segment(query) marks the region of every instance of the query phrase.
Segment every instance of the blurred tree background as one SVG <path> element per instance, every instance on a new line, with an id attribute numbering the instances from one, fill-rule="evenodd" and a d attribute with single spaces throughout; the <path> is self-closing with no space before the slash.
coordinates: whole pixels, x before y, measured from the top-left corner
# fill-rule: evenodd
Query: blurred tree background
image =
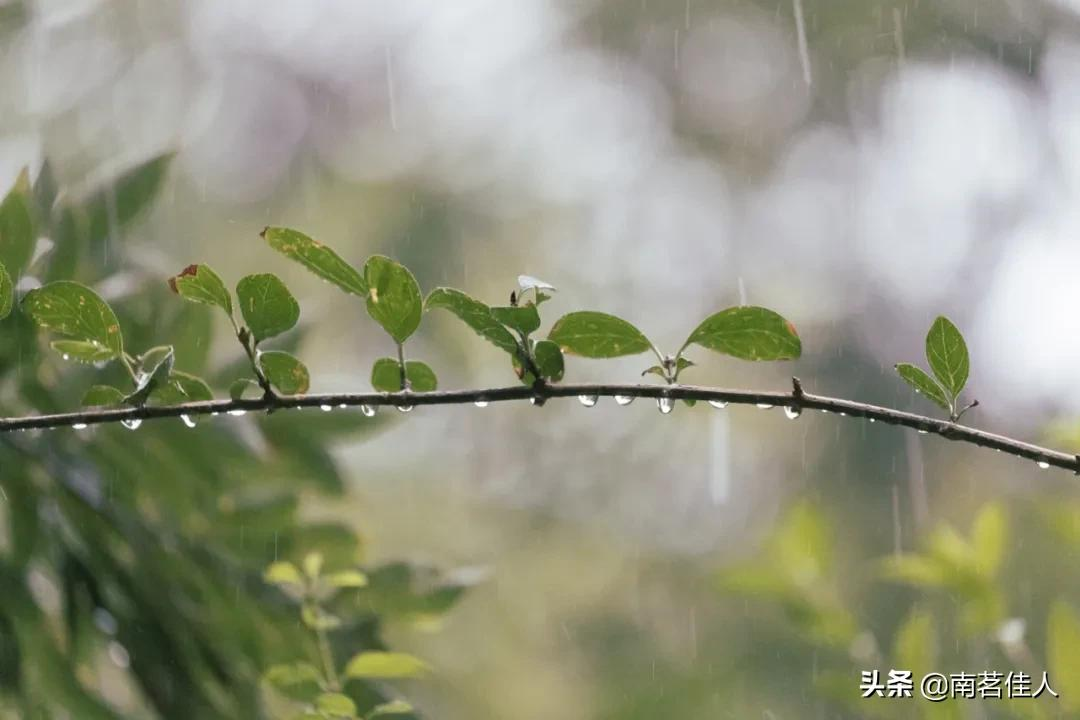
<path id="1" fill-rule="evenodd" d="M 371 362 L 392 349 L 359 307 L 265 247 L 257 234 L 267 223 L 299 227 L 356 263 L 379 251 L 410 265 L 425 291 L 445 283 L 501 303 L 524 271 L 560 287 L 548 314 L 590 307 L 627 316 L 664 346 L 676 345 L 698 316 L 741 301 L 769 305 L 796 322 L 805 344 L 797 364 L 764 366 L 699 356 L 693 383 L 787 389 L 792 372 L 812 391 L 930 412 L 892 373 L 893 362 L 919 359 L 926 326 L 940 312 L 953 317 L 972 343 L 972 392 L 983 404 L 964 421 L 1003 433 L 1080 450 L 1079 333 L 1072 333 L 1080 256 L 1080 5 L 1073 0 L 676 0 L 461 2 L 0 1 L 0 187 L 9 188 L 29 165 L 39 240 L 20 287 L 64 276 L 91 285 L 115 306 L 133 348 L 175 343 L 178 367 L 205 376 L 222 395 L 241 358 L 210 310 L 177 301 L 163 281 L 191 262 L 210 262 L 226 277 L 271 270 L 285 278 L 301 302 L 301 328 L 280 339 L 313 369 L 313 392 L 365 388 Z M 338 597 L 337 658 L 388 645 L 426 659 L 433 671 L 420 681 L 349 684 L 358 703 L 405 695 L 429 718 L 863 717 L 1080 717 L 1078 638 L 1080 502 L 1071 477 L 977 449 L 824 414 L 789 421 L 778 410 L 681 408 L 664 417 L 642 400 L 627 407 L 551 402 L 544 406 L 422 408 L 409 414 L 303 413 L 92 429 L 0 438 L 0 688 L 10 717 L 266 717 L 281 709 L 260 677 L 271 665 L 319 655 L 290 598 L 261 577 L 268 563 L 321 551 L 332 569 L 364 567 L 372 585 Z M 858 698 L 859 671 L 904 666 L 923 671 L 1046 670 L 1061 700 L 928 703 Z M 62 362 L 17 313 L 0 324 L 0 411 L 5 415 L 70 408 L 104 373 Z M 431 315 L 413 341 L 447 388 L 510 384 L 505 358 L 449 319 Z M 567 380 L 634 380 L 636 362 L 569 361 Z"/>

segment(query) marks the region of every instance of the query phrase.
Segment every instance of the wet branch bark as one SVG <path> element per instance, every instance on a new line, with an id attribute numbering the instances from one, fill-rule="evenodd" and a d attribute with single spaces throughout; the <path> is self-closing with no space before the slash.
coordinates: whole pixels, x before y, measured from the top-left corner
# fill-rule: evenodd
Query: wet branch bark
<path id="1" fill-rule="evenodd" d="M 451 405 L 484 402 L 532 400 L 541 405 L 548 399 L 586 396 L 711 401 L 739 405 L 763 405 L 821 411 L 909 428 L 955 441 L 993 449 L 1048 466 L 1060 467 L 1080 475 L 1080 456 L 1046 448 L 950 421 L 849 400 L 806 393 L 796 377 L 791 392 L 739 390 L 686 385 L 588 384 L 542 384 L 532 387 L 521 386 L 419 393 L 407 392 L 385 393 L 338 393 L 295 396 L 270 396 L 256 399 L 220 400 L 176 405 L 93 409 L 69 413 L 0 419 L 0 433 L 28 430 L 87 426 L 125 421 L 202 416 L 227 413 L 268 412 L 293 408 Z"/>

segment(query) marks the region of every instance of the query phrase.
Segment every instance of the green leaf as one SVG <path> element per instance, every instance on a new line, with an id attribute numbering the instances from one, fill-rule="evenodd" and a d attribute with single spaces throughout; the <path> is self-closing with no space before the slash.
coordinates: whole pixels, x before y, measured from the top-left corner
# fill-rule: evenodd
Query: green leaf
<path id="1" fill-rule="evenodd" d="M 297 662 L 295 663 L 274 665 L 264 673 L 263 680 L 288 697 L 301 701 L 311 701 L 321 692 L 320 687 L 322 680 L 319 670 L 309 662 Z"/>
<path id="2" fill-rule="evenodd" d="M 557 344 L 549 340 L 541 340 L 535 343 L 533 351 L 535 363 L 543 378 L 555 382 L 561 381 L 564 374 L 564 362 L 562 352 Z"/>
<path id="3" fill-rule="evenodd" d="M 310 378 L 308 370 L 302 362 L 291 354 L 280 351 L 267 351 L 258 353 L 258 361 L 267 380 L 280 392 L 287 395 L 296 395 L 306 393 L 310 386 Z"/>
<path id="4" fill-rule="evenodd" d="M 345 669 L 345 676 L 352 678 L 367 678 L 384 679 L 417 677 L 427 672 L 430 668 L 425 662 L 409 654 L 393 652 L 367 651 L 358 654 L 351 659 Z"/>
<path id="5" fill-rule="evenodd" d="M 368 585 L 368 578 L 363 572 L 349 570 L 351 571 L 340 571 L 331 573 L 325 576 L 324 581 L 332 587 L 339 588 L 359 588 Z"/>
<path id="6" fill-rule="evenodd" d="M 231 317 L 233 312 L 232 298 L 222 280 L 208 265 L 200 264 L 194 264 L 187 267 L 177 275 L 169 279 L 168 283 L 173 292 L 190 301 L 203 304 L 212 305 L 222 308 Z"/>
<path id="7" fill-rule="evenodd" d="M 263 230 L 262 235 L 273 249 L 300 263 L 320 277 L 336 285 L 345 292 L 363 297 L 367 295 L 367 287 L 361 273 L 345 261 L 331 249 L 296 230 L 280 227 L 268 227 Z"/>
<path id="8" fill-rule="evenodd" d="M 1074 712 L 1080 710 L 1080 618 L 1072 607 L 1063 601 L 1059 600 L 1053 603 L 1048 619 L 1047 636 L 1047 649 L 1048 671 L 1054 683 L 1054 690 L 1060 694 L 1060 701 L 1065 709 Z"/>
<path id="9" fill-rule="evenodd" d="M 352 699 L 346 695 L 339 693 L 325 693 L 317 697 L 315 704 L 317 710 L 322 713 L 334 717 L 356 718 L 356 706 Z"/>
<path id="10" fill-rule="evenodd" d="M 500 323 L 525 335 L 529 334 L 538 329 L 541 323 L 540 317 L 536 307 L 532 303 L 518 307 L 514 306 L 494 307 L 490 309 L 492 316 Z"/>
<path id="11" fill-rule="evenodd" d="M 239 400 L 244 398 L 245 394 L 250 390 L 255 391 L 261 394 L 262 390 L 257 382 L 249 378 L 239 378 L 229 385 L 229 395 L 232 400 Z"/>
<path id="12" fill-rule="evenodd" d="M 108 361 L 115 357 L 112 350 L 96 343 L 78 340 L 58 340 L 50 342 L 50 347 L 62 356 L 64 360 L 90 364 Z"/>
<path id="13" fill-rule="evenodd" d="M 123 353 L 123 341 L 118 321 L 114 313 L 107 303 L 88 287 L 71 281 L 56 281 L 27 293 L 22 302 L 22 308 L 39 326 L 75 339 L 97 344 L 111 352 L 110 357 L 120 357 Z"/>
<path id="14" fill-rule="evenodd" d="M 943 316 L 939 316 L 932 325 L 926 338 L 926 356 L 931 369 L 953 403 L 966 384 L 969 373 L 969 358 L 967 346 L 960 332 L 952 322 Z"/>
<path id="15" fill-rule="evenodd" d="M 12 280 L 3 263 L 0 261 L 0 320 L 10 314 L 14 301 L 14 288 Z"/>
<path id="16" fill-rule="evenodd" d="M 801 342 L 793 325 L 787 320 L 773 311 L 762 307 L 741 306 L 726 309 L 707 318 L 688 337 L 682 348 L 695 343 L 712 350 L 746 360 L 757 361 L 761 360 L 770 361 L 794 359 L 801 355 Z"/>
<path id="17" fill-rule="evenodd" d="M 652 347 L 650 342 L 641 331 L 628 322 L 610 314 L 592 311 L 581 311 L 568 314 L 559 319 L 548 334 L 548 339 L 558 344 L 564 352 L 590 358 L 610 358 L 637 354 L 647 351 Z"/>
<path id="18" fill-rule="evenodd" d="M 241 279 L 237 286 L 237 294 L 242 315 L 257 344 L 262 341 L 280 334 L 294 327 L 298 321 L 300 312 L 298 303 L 281 280 L 275 275 L 267 273 L 247 276 Z"/>
<path id="19" fill-rule="evenodd" d="M 309 628 L 316 631 L 325 630 L 332 630 L 341 626 L 342 622 L 340 618 L 332 614 L 327 612 L 316 605 L 309 603 L 302 606 L 301 611 L 301 618 L 304 624 Z"/>
<path id="20" fill-rule="evenodd" d="M 413 334 L 419 325 L 423 308 L 423 302 L 420 289 L 413 275 L 406 267 L 387 257 L 375 255 L 369 258 L 364 266 L 364 276 L 367 288 L 366 302 L 368 313 L 400 344 Z"/>
<path id="21" fill-rule="evenodd" d="M 379 717 L 396 714 L 407 714 L 413 712 L 413 706 L 406 701 L 398 699 L 385 703 L 376 706 L 367 716 L 369 720 Z"/>
<path id="22" fill-rule="evenodd" d="M 159 346 L 148 351 L 140 357 L 139 362 L 138 382 L 136 390 L 125 398 L 126 403 L 138 406 L 143 405 L 154 391 L 167 385 L 169 378 L 172 373 L 174 360 L 174 349 L 170 346 Z"/>
<path id="23" fill-rule="evenodd" d="M 36 243 L 36 238 L 31 208 L 32 202 L 29 196 L 29 184 L 27 172 L 24 168 L 19 180 L 0 204 L 0 264 L 6 267 L 12 276 L 19 278 L 31 260 Z"/>
<path id="24" fill-rule="evenodd" d="M 272 564 L 265 569 L 263 577 L 265 582 L 277 585 L 291 585 L 302 586 L 304 582 L 299 570 L 295 565 L 289 562 L 280 561 Z"/>
<path id="25" fill-rule="evenodd" d="M 479 301 L 456 289 L 441 287 L 433 290 L 428 296 L 425 302 L 426 309 L 442 308 L 451 312 L 483 338 L 511 355 L 518 353 L 518 343 L 512 334 L 492 316 L 491 308 Z"/>
<path id="26" fill-rule="evenodd" d="M 320 576 L 324 563 L 324 556 L 319 552 L 308 552 L 305 556 L 302 562 L 304 573 L 308 578 L 314 580 Z"/>
<path id="27" fill-rule="evenodd" d="M 914 365 L 906 363 L 900 363 L 895 366 L 898 373 L 905 381 L 917 391 L 947 411 L 951 411 L 951 405 L 943 390 L 934 379 L 929 376 L 926 372 Z"/>
<path id="28" fill-rule="evenodd" d="M 936 635 L 933 618 L 930 614 L 915 607 L 897 632 L 894 649 L 894 659 L 896 666 L 912 670 L 916 676 L 920 677 L 933 670 L 936 657 Z"/>
<path id="29" fill-rule="evenodd" d="M 123 405 L 125 394 L 120 390 L 114 387 L 101 385 L 95 385 L 88 389 L 82 399 L 82 405 L 87 407 L 96 406 L 108 406 Z"/>
<path id="30" fill-rule="evenodd" d="M 995 577 L 1001 565 L 1005 553 L 1008 529 L 1004 510 L 999 503 L 993 502 L 985 505 L 976 517 L 972 527 L 971 543 L 973 547 L 976 567 L 987 578 Z"/>
<path id="31" fill-rule="evenodd" d="M 174 370 L 169 377 L 169 385 L 177 388 L 184 395 L 184 402 L 196 402 L 213 400 L 214 396 L 212 390 L 204 380 L 194 375 L 180 371 Z"/>
<path id="32" fill-rule="evenodd" d="M 393 358 L 379 358 L 373 365 L 371 377 L 371 382 L 374 389 L 381 392 L 397 392 L 401 390 L 401 374 L 399 362 Z M 406 361 L 406 377 L 409 382 L 411 391 L 418 392 L 431 392 L 437 389 L 437 378 L 433 370 L 425 363 L 418 361 Z"/>

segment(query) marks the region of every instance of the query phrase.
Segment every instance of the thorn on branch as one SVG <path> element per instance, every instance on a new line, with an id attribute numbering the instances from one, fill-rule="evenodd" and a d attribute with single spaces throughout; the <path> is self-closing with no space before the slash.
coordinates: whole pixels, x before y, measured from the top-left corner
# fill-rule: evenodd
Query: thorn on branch
<path id="1" fill-rule="evenodd" d="M 799 378 L 793 376 L 792 379 L 793 390 L 792 395 L 795 400 L 802 400 L 805 394 L 800 380 Z"/>

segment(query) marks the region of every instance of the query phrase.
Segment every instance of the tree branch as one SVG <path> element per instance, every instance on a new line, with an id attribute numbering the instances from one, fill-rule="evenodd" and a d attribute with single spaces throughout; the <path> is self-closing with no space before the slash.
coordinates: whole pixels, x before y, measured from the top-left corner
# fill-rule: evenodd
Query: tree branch
<path id="1" fill-rule="evenodd" d="M 406 392 L 386 393 L 339 393 L 198 402 L 177 405 L 95 409 L 69 413 L 15 418 L 0 418 L 0 433 L 25 430 L 73 427 L 137 420 L 266 411 L 294 408 L 448 405 L 521 400 L 545 401 L 550 398 L 588 396 L 710 401 L 734 404 L 792 408 L 800 410 L 817 410 L 914 429 L 922 433 L 938 435 L 946 439 L 994 449 L 1047 466 L 1054 466 L 1080 474 L 1080 456 L 1053 450 L 941 419 L 843 399 L 811 394 L 804 391 L 798 379 L 793 378 L 793 392 L 751 391 L 684 385 L 589 384 L 549 384 L 421 393 Z"/>

